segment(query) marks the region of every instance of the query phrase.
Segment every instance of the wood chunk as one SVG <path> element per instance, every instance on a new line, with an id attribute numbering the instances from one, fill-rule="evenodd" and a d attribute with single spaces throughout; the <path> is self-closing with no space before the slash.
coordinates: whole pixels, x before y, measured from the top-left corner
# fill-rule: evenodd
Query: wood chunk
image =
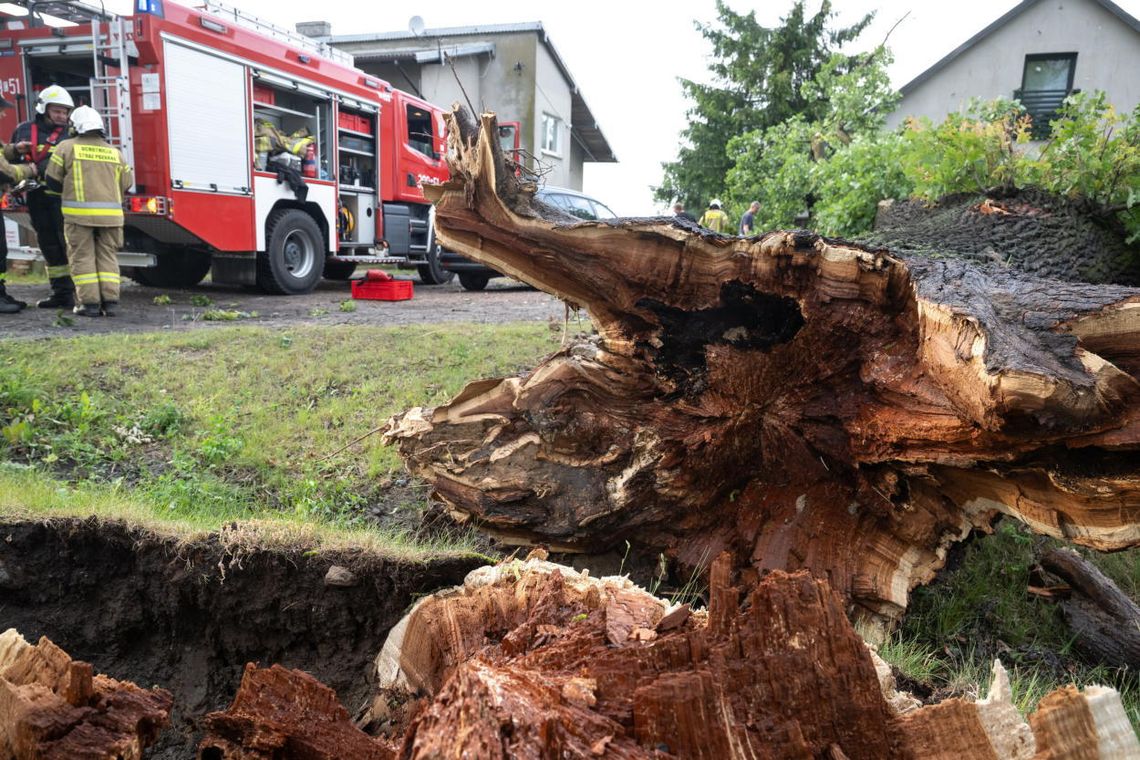
<path id="1" fill-rule="evenodd" d="M 12 628 L 0 635 L 0 757 L 16 760 L 61 760 L 77 758 L 88 760 L 117 760 L 142 758 L 144 749 L 154 744 L 161 730 L 169 725 L 172 696 L 163 689 L 144 690 L 129 682 L 121 682 L 102 675 L 94 675 L 91 664 L 73 660 L 61 649 L 44 636 L 35 646 L 30 645 Z"/>
<path id="2" fill-rule="evenodd" d="M 284 668 L 278 665 L 261 670 L 251 663 L 246 665 L 239 690 L 230 708 L 224 712 L 209 713 L 203 721 L 206 733 L 198 747 L 199 760 L 277 760 L 281 758 L 296 758 L 306 760 L 387 760 L 395 756 L 394 750 L 371 738 L 355 726 L 332 690 L 304 672 Z"/>
<path id="3" fill-rule="evenodd" d="M 1071 550 L 1055 549 L 1045 553 L 1040 562 L 1046 570 L 1067 582 L 1069 590 L 1060 600 L 1061 609 L 1076 638 L 1077 646 L 1093 657 L 1116 667 L 1127 666 L 1135 669 L 1140 668 L 1140 607 L 1123 593 L 1112 581 L 1093 565 Z"/>
<path id="4" fill-rule="evenodd" d="M 1037 760 L 1113 760 L 1129 758 L 1140 758 L 1140 744 L 1125 713 L 1118 693 L 1109 687 L 1094 686 L 1082 690 L 1069 686 L 1046 695 L 1041 701 L 1036 712 L 1029 717 L 1038 748 Z"/>
<path id="5" fill-rule="evenodd" d="M 830 581 L 869 630 L 885 631 L 903 613 L 910 589 L 933 578 L 952 543 L 1008 514 L 1042 533 L 1105 551 L 1140 545 L 1140 364 L 1140 289 L 1050 281 L 998 268 L 983 269 L 962 261 L 895 255 L 801 232 L 775 232 L 747 240 L 704 234 L 665 218 L 582 223 L 534 200 L 531 187 L 498 164 L 493 114 L 464 132 L 452 121 L 449 183 L 429 188 L 442 244 L 588 310 L 599 336 L 564 348 L 524 376 L 474 382 L 444 407 L 411 410 L 390 420 L 385 437 L 454 514 L 508 541 L 547 546 L 556 551 L 604 551 L 628 540 L 691 570 L 729 549 L 732 571 L 806 570 Z"/>

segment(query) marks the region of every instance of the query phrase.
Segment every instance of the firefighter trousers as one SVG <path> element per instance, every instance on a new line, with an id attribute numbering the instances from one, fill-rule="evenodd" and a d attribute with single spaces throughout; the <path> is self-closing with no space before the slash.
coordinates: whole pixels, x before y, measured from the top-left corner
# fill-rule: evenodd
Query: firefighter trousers
<path id="1" fill-rule="evenodd" d="M 49 194 L 42 189 L 28 194 L 26 200 L 32 226 L 36 234 L 39 247 L 44 258 L 52 292 L 70 295 L 75 289 L 69 271 L 66 245 L 64 237 L 64 221 L 62 211 L 62 200 L 60 196 Z"/>
<path id="2" fill-rule="evenodd" d="M 123 241 L 123 226 L 86 226 L 66 221 L 64 228 L 71 274 L 75 284 L 78 304 L 98 306 L 102 303 L 118 303 L 120 294 L 120 272 L 117 255 Z"/>

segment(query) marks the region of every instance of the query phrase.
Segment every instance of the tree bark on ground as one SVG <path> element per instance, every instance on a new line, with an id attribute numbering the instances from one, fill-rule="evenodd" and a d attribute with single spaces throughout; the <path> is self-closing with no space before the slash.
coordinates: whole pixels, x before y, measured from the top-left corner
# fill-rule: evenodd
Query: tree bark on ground
<path id="1" fill-rule="evenodd" d="M 910 588 L 931 580 L 953 542 L 1007 514 L 1046 534 L 1104 551 L 1140 543 L 1140 290 L 1043 280 L 951 259 L 901 257 L 804 232 L 776 232 L 748 239 L 721 236 L 682 221 L 660 218 L 585 223 L 534 200 L 532 184 L 505 170 L 490 114 L 477 125 L 454 114 L 450 133 L 451 181 L 429 188 L 442 244 L 589 311 L 598 336 L 566 347 L 523 376 L 473 382 L 449 403 L 434 409 L 413 409 L 392 419 L 385 436 L 457 517 L 510 541 L 572 551 L 602 551 L 628 540 L 685 568 L 704 567 L 723 550 L 731 553 L 748 586 L 768 571 L 805 569 L 828 580 L 864 622 L 885 626 L 902 614 Z"/>
<path id="2" fill-rule="evenodd" d="M 1094 660 L 1116 667 L 1140 668 L 1140 607 L 1126 595 L 1102 572 L 1075 552 L 1065 549 L 1052 549 L 1041 558 L 1041 566 L 1051 574 L 1058 577 L 1068 585 L 1067 593 L 1059 596 L 1059 602 L 1064 616 L 1075 637 L 1077 647 Z"/>

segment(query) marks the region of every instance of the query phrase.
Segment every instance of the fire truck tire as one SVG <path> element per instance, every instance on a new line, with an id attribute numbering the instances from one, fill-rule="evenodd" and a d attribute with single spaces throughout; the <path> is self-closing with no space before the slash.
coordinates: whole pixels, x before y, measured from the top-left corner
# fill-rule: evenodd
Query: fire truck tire
<path id="1" fill-rule="evenodd" d="M 331 261 L 326 260 L 324 266 L 324 271 L 323 275 L 326 279 L 343 281 L 350 280 L 355 271 L 357 265 L 353 262 Z"/>
<path id="2" fill-rule="evenodd" d="M 485 289 L 490 279 L 489 275 L 483 273 L 473 272 L 460 272 L 459 279 L 461 285 L 465 290 L 472 291 L 481 291 Z"/>
<path id="3" fill-rule="evenodd" d="M 297 295 L 311 292 L 321 279 L 324 269 L 325 248 L 320 228 L 310 215 L 298 209 L 279 209 L 271 214 L 266 225 L 267 250 L 259 253 L 257 261 L 257 284 L 263 290 L 270 293 L 286 295 Z"/>
<path id="4" fill-rule="evenodd" d="M 417 269 L 421 282 L 426 285 L 432 285 L 445 284 L 451 281 L 454 277 L 456 273 L 443 269 L 439 259 L 441 251 L 441 247 L 437 244 L 427 255 L 427 264 L 419 265 Z"/>
<path id="5" fill-rule="evenodd" d="M 188 288 L 199 284 L 211 269 L 211 257 L 206 253 L 184 250 L 172 250 L 156 255 L 156 266 L 149 267 L 132 268 L 129 273 L 130 277 L 142 285 L 160 288 Z"/>

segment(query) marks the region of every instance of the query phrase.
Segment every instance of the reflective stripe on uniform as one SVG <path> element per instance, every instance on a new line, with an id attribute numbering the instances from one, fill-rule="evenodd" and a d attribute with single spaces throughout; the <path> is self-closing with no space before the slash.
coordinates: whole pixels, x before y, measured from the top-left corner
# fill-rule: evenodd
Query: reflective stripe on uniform
<path id="1" fill-rule="evenodd" d="M 91 208 L 69 208 L 65 206 L 62 211 L 65 217 L 79 217 L 90 218 L 95 217 L 124 219 L 124 211 L 119 207 L 109 208 L 105 209 Z"/>
<path id="2" fill-rule="evenodd" d="M 46 273 L 49 278 L 55 278 L 67 276 L 70 274 L 69 266 L 65 264 L 66 265 L 46 266 Z"/>
<path id="3" fill-rule="evenodd" d="M 52 163 L 62 167 L 64 166 L 64 162 L 62 158 L 58 152 L 53 152 L 50 157 L 49 161 Z"/>
<path id="4" fill-rule="evenodd" d="M 72 167 L 72 176 L 74 199 L 76 201 L 86 201 L 83 185 L 83 181 L 82 164 L 78 162 L 73 162 Z M 64 207 L 68 205 L 68 201 L 64 201 Z M 66 213 L 66 207 L 64 213 Z"/>
<path id="5" fill-rule="evenodd" d="M 63 200 L 62 205 L 62 211 L 65 217 L 69 216 L 92 217 L 120 218 L 124 216 L 121 204 L 112 202 L 101 202 L 95 201 L 87 202 L 76 200 Z"/>
<path id="6" fill-rule="evenodd" d="M 96 272 L 99 282 L 106 282 L 121 283 L 121 277 L 118 273 L 106 272 Z"/>
<path id="7" fill-rule="evenodd" d="M 100 278 L 98 273 L 89 273 L 85 274 L 73 275 L 73 281 L 76 285 L 97 284 Z"/>

